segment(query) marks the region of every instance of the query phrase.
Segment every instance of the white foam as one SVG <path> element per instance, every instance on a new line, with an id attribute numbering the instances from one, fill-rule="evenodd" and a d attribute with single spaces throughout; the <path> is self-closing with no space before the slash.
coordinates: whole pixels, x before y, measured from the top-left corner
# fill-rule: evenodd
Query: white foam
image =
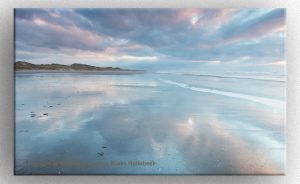
<path id="1" fill-rule="evenodd" d="M 284 109 L 285 105 L 285 102 L 280 100 L 278 100 L 262 97 L 255 96 L 244 94 L 237 93 L 225 91 L 223 91 L 212 89 L 196 87 L 191 86 L 187 84 L 175 82 L 170 80 L 160 79 L 162 81 L 169 84 L 178 86 L 184 88 L 199 92 L 210 93 L 219 95 L 232 97 L 241 99 L 251 101 L 269 106 L 274 108 L 283 109 Z"/>
<path id="2" fill-rule="evenodd" d="M 218 74 L 183 74 L 186 75 L 196 76 L 203 77 L 212 77 L 227 78 L 238 79 L 255 80 L 271 81 L 274 82 L 286 82 L 286 81 L 285 77 L 281 76 L 276 76 L 258 75 L 238 75 Z"/>

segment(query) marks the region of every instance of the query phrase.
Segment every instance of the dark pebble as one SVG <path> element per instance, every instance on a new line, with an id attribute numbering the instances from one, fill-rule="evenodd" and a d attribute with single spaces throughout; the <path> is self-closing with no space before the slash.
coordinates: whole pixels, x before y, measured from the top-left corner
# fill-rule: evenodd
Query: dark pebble
<path id="1" fill-rule="evenodd" d="M 104 154 L 104 152 L 98 152 L 98 154 L 97 152 L 98 156 L 103 156 Z"/>

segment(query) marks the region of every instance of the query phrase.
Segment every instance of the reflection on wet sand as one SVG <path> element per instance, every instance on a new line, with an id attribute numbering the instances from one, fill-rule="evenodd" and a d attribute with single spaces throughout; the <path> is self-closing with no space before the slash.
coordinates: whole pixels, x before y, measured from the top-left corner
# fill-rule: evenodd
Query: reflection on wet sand
<path id="1" fill-rule="evenodd" d="M 248 101 L 189 90 L 164 83 L 154 74 L 149 74 L 130 76 L 112 76 L 69 74 L 25 74 L 16 77 L 16 110 L 16 134 L 16 172 L 20 174 L 72 174 L 76 173 L 87 174 L 213 174 L 256 174 L 279 174 L 284 172 L 284 155 L 285 151 L 284 136 L 284 112 L 265 107 L 258 103 Z M 112 161 L 116 162 L 141 161 L 155 161 L 154 166 L 110 165 Z M 49 113 L 48 115 L 31 117 L 30 112 L 37 114 Z M 45 162 L 57 164 L 36 164 Z"/>

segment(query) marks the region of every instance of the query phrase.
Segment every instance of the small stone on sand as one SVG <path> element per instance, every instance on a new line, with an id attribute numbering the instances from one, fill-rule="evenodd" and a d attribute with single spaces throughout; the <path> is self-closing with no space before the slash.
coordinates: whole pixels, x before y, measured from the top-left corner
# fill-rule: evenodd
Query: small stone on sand
<path id="1" fill-rule="evenodd" d="M 97 155 L 99 156 L 103 156 L 104 154 L 104 152 L 98 152 Z"/>

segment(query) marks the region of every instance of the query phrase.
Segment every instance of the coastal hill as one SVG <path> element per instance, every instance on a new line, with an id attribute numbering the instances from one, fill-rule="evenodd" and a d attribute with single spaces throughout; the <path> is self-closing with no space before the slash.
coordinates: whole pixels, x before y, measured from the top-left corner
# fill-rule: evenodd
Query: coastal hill
<path id="1" fill-rule="evenodd" d="M 135 70 L 123 69 L 116 67 L 98 67 L 84 64 L 80 64 L 76 63 L 70 65 L 54 64 L 33 64 L 28 62 L 20 61 L 16 61 L 14 67 L 16 71 L 26 71 L 30 70 L 35 71 L 134 71 L 142 71 L 140 70 Z"/>

